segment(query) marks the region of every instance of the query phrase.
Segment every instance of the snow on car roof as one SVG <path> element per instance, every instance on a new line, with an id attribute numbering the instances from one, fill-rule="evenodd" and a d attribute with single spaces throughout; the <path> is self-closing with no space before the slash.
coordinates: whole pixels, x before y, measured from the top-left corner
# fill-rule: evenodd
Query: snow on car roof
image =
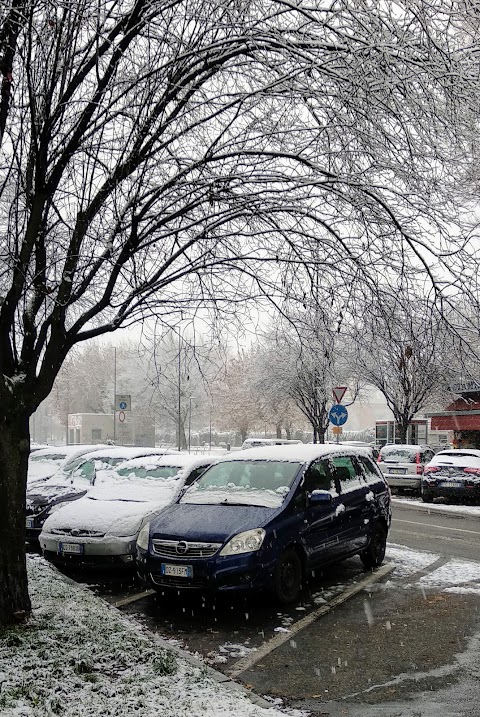
<path id="1" fill-rule="evenodd" d="M 161 448 L 147 447 L 117 446 L 108 446 L 98 450 L 93 450 L 89 453 L 85 453 L 83 457 L 87 460 L 92 458 L 99 459 L 103 457 L 112 458 L 122 458 L 125 460 L 148 455 L 152 455 L 159 456 L 165 454 L 166 450 Z"/>
<path id="2" fill-rule="evenodd" d="M 252 460 L 275 461 L 286 461 L 303 463 L 335 453 L 343 453 L 368 455 L 368 451 L 362 447 L 344 446 L 340 444 L 283 444 L 285 445 L 266 446 L 251 448 L 240 451 L 236 451 L 217 460 L 218 463 L 230 461 L 243 461 Z"/>
<path id="3" fill-rule="evenodd" d="M 208 454 L 196 455 L 173 453 L 175 454 L 154 455 L 138 457 L 127 460 L 116 466 L 116 470 L 128 468 L 133 468 L 159 466 L 193 467 L 218 460 L 218 456 L 212 456 Z"/>
<path id="4" fill-rule="evenodd" d="M 464 455 L 468 455 L 478 457 L 480 457 L 480 450 L 476 449 L 467 449 L 461 448 L 459 449 L 451 449 L 438 452 L 435 457 L 449 456 L 456 457 Z"/>

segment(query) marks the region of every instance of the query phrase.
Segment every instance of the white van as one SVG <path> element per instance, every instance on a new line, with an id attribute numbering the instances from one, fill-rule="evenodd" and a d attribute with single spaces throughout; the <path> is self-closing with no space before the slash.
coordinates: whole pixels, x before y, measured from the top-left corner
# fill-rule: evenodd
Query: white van
<path id="1" fill-rule="evenodd" d="M 252 437 L 245 440 L 242 445 L 242 449 L 252 448 L 262 446 L 280 445 L 289 444 L 299 444 L 304 443 L 300 440 L 275 439 L 271 439 L 259 437 Z"/>

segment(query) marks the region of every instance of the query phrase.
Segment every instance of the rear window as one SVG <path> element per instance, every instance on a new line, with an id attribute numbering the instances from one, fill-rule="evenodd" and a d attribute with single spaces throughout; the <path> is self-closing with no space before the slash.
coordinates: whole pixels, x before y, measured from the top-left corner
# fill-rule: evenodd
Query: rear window
<path id="1" fill-rule="evenodd" d="M 404 446 L 393 446 L 383 447 L 380 453 L 380 460 L 389 460 L 399 462 L 416 462 L 416 457 L 419 451 L 416 447 L 409 448 Z"/>
<path id="2" fill-rule="evenodd" d="M 457 451 L 450 453 L 443 453 L 435 456 L 430 463 L 430 465 L 448 465 L 470 467 L 480 467 L 480 457 L 475 456 L 470 453 L 465 453 Z"/>

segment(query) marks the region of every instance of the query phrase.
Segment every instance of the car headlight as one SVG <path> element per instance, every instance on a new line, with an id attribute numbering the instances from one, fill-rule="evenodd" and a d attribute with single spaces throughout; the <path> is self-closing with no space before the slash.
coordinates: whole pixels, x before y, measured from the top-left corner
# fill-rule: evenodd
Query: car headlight
<path id="1" fill-rule="evenodd" d="M 147 522 L 141 529 L 138 535 L 137 542 L 137 546 L 143 550 L 148 551 L 150 526 L 150 522 Z"/>
<path id="2" fill-rule="evenodd" d="M 220 552 L 220 556 L 227 556 L 236 555 L 249 552 L 253 552 L 259 550 L 263 543 L 265 536 L 265 530 L 260 528 L 249 530 L 238 534 L 233 537 L 229 541 Z"/>

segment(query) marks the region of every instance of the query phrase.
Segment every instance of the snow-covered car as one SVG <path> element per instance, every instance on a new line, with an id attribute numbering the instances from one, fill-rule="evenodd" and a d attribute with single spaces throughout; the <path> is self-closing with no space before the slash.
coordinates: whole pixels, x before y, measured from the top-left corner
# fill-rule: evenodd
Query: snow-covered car
<path id="1" fill-rule="evenodd" d="M 65 503 L 77 500 L 87 493 L 94 485 L 107 480 L 113 468 L 128 459 L 149 455 L 158 456 L 164 454 L 166 450 L 149 447 L 135 447 L 111 446 L 96 447 L 87 452 L 75 455 L 61 465 L 54 475 L 41 481 L 36 481 L 27 486 L 26 503 L 26 538 L 28 542 L 36 542 L 45 521 L 52 511 L 58 510 Z"/>
<path id="2" fill-rule="evenodd" d="M 422 501 L 431 502 L 436 498 L 443 498 L 449 500 L 460 500 L 468 502 L 480 502 L 480 450 L 474 449 L 453 449 L 438 452 L 434 457 L 425 467 L 422 479 Z"/>
<path id="3" fill-rule="evenodd" d="M 208 455 L 192 456 L 185 454 L 174 454 L 161 457 L 151 456 L 125 462 L 117 467 L 115 479 L 107 484 L 93 488 L 86 496 L 54 513 L 45 523 L 39 541 L 45 557 L 56 564 L 74 563 L 89 566 L 102 565 L 133 565 L 138 534 L 143 525 L 176 499 L 183 488 L 197 479 L 217 458 Z"/>
<path id="4" fill-rule="evenodd" d="M 382 474 L 364 450 L 341 446 L 316 444 L 262 447 L 243 450 L 220 459 L 182 493 L 177 501 L 143 526 L 137 541 L 137 570 L 144 583 L 160 591 L 167 589 L 212 591 L 273 590 L 280 602 L 287 603 L 297 599 L 305 576 L 313 570 L 358 554 L 365 566 L 371 568 L 379 566 L 384 558 L 388 530 L 391 522 L 390 491 Z"/>
<path id="5" fill-rule="evenodd" d="M 426 464 L 431 461 L 434 455 L 434 450 L 427 445 L 415 444 L 387 444 L 381 447 L 377 460 L 378 465 L 385 477 L 390 487 L 398 491 L 406 490 L 419 494 L 421 489 L 422 475 Z"/>
<path id="6" fill-rule="evenodd" d="M 74 444 L 62 446 L 48 446 L 31 452 L 28 463 L 27 486 L 44 481 L 60 471 L 66 464 L 80 456 L 107 446 L 95 444 L 87 445 Z"/>

